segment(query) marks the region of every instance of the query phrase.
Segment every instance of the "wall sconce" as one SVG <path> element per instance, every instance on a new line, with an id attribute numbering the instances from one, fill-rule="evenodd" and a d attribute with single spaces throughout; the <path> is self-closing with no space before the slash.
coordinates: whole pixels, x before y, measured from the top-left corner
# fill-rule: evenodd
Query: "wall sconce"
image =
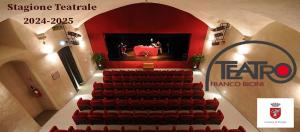
<path id="1" fill-rule="evenodd" d="M 52 53 L 54 49 L 52 45 L 46 43 L 45 38 L 46 40 L 46 35 L 43 33 L 39 34 L 36 35 L 39 40 L 42 40 L 42 44 L 41 51 L 43 53 L 48 54 Z"/>
<path id="2" fill-rule="evenodd" d="M 66 46 L 66 41 L 64 40 L 60 40 L 59 43 L 60 46 Z"/>

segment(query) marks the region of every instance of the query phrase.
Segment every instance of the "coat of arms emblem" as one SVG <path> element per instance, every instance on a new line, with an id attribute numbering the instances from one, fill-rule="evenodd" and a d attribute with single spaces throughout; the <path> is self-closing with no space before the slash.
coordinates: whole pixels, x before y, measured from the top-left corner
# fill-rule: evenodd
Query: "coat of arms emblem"
<path id="1" fill-rule="evenodd" d="M 272 108 L 271 106 L 270 111 L 270 116 L 274 119 L 278 119 L 281 115 L 281 108 L 279 107 L 280 105 L 280 103 L 271 103 Z"/>

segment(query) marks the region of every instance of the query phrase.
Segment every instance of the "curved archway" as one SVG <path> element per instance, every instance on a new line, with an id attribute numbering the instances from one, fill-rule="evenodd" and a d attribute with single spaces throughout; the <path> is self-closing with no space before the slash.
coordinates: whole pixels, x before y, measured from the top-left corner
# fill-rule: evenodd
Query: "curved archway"
<path id="1" fill-rule="evenodd" d="M 110 5 L 104 10 L 92 12 L 88 14 L 82 19 L 79 21 L 72 24 L 75 27 L 79 27 L 87 21 L 100 14 L 102 14 L 110 11 L 128 6 L 139 4 L 156 4 L 164 6 L 172 7 L 187 13 L 202 21 L 206 24 L 211 28 L 214 28 L 218 26 L 218 22 L 219 20 L 223 20 L 229 23 L 235 27 L 244 35 L 250 36 L 253 35 L 259 31 L 267 25 L 273 22 L 274 22 L 274 20 L 262 15 L 255 12 L 251 12 L 248 10 L 244 10 L 230 9 L 226 10 L 227 12 L 222 15 L 210 14 L 201 9 L 197 10 L 195 10 L 194 4 L 189 4 L 185 3 L 175 2 L 164 1 L 158 2 L 154 1 L 149 3 L 141 2 L 129 2 L 125 4 L 124 3 L 120 4 L 114 3 L 116 4 L 114 8 L 107 8 L 112 5 Z M 230 16 L 239 16 L 240 19 L 246 20 L 242 24 L 240 20 Z M 245 16 L 250 16 L 248 17 Z M 255 19 L 252 18 L 257 18 Z M 258 23 L 256 24 L 253 23 Z"/>
<path id="2" fill-rule="evenodd" d="M 41 117 L 44 119 L 39 119 L 41 115 L 47 112 L 47 114 L 53 115 L 56 111 L 56 107 L 53 103 L 44 89 L 39 83 L 39 82 L 29 67 L 26 63 L 26 62 L 18 60 L 15 60 L 7 62 L 0 66 L 0 81 L 4 86 L 6 90 L 11 94 L 7 95 L 11 97 L 8 98 L 15 98 L 24 109 L 32 118 L 36 120 L 38 124 L 43 125 L 47 120 L 46 121 L 44 117 Z"/>

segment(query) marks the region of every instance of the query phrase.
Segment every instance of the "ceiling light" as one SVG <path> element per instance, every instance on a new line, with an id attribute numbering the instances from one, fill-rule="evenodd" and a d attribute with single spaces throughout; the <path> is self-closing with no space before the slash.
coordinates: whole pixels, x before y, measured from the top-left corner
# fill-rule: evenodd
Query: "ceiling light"
<path id="1" fill-rule="evenodd" d="M 59 43 L 59 45 L 64 46 L 66 45 L 66 41 L 62 40 L 60 40 Z"/>

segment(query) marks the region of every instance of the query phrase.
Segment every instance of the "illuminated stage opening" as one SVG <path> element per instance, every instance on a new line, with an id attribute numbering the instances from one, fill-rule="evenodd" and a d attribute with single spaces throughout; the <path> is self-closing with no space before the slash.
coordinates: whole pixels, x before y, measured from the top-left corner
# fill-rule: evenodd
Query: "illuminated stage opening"
<path id="1" fill-rule="evenodd" d="M 132 33 L 128 34 L 106 33 L 105 36 L 106 48 L 107 46 L 109 60 L 122 61 L 136 61 L 163 60 L 184 61 L 188 59 L 188 55 L 190 36 L 192 35 L 185 33 L 177 34 L 134 34 Z"/>

